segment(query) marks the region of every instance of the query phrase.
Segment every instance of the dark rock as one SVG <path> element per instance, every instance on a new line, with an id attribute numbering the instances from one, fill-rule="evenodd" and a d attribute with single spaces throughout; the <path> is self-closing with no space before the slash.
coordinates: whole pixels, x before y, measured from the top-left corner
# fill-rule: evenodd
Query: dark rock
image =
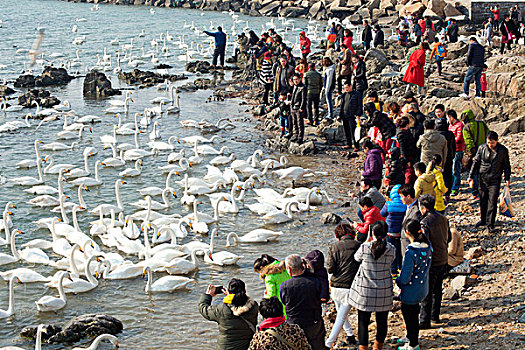
<path id="1" fill-rule="evenodd" d="M 342 219 L 341 217 L 336 214 L 332 213 L 325 213 L 321 216 L 321 218 L 320 220 L 322 224 L 338 224 Z"/>
<path id="2" fill-rule="evenodd" d="M 525 323 L 525 313 L 521 315 L 517 321 L 519 323 Z"/>
<path id="3" fill-rule="evenodd" d="M 213 81 L 211 79 L 203 78 L 199 78 L 194 81 L 194 84 L 197 89 L 210 89 L 212 86 L 213 85 Z"/>
<path id="4" fill-rule="evenodd" d="M 33 107 L 33 103 L 36 101 L 42 108 L 50 108 L 60 103 L 60 100 L 54 96 L 51 96 L 50 91 L 36 89 L 32 89 L 23 94 L 18 97 L 18 105 L 21 105 L 25 107 Z"/>
<path id="5" fill-rule="evenodd" d="M 169 69 L 173 68 L 173 66 L 166 64 L 158 64 L 160 65 L 156 65 L 155 68 L 156 69 Z"/>
<path id="6" fill-rule="evenodd" d="M 69 83 L 74 77 L 70 76 L 64 68 L 57 68 L 49 66 L 44 68 L 44 72 L 39 76 L 35 77 L 35 86 L 39 87 L 60 85 L 64 85 Z"/>
<path id="7" fill-rule="evenodd" d="M 317 153 L 317 150 L 314 142 L 313 141 L 310 141 L 300 144 L 294 142 L 291 142 L 288 148 L 289 153 L 302 155 L 313 154 Z"/>
<path id="8" fill-rule="evenodd" d="M 375 48 L 370 48 L 372 49 L 368 50 L 364 58 L 366 64 L 367 70 L 367 74 L 379 73 L 388 65 L 389 61 L 384 52 Z"/>
<path id="9" fill-rule="evenodd" d="M 20 75 L 15 81 L 14 86 L 18 88 L 30 88 L 35 87 L 35 77 L 32 75 Z"/>
<path id="10" fill-rule="evenodd" d="M 254 108 L 253 114 L 256 116 L 261 116 L 265 114 L 266 112 L 265 106 L 264 105 L 260 105 Z"/>
<path id="11" fill-rule="evenodd" d="M 83 86 L 83 91 L 84 97 L 89 98 L 103 98 L 115 95 L 121 94 L 121 91 L 112 88 L 112 84 L 111 83 L 104 73 L 93 70 L 86 75 Z"/>
<path id="12" fill-rule="evenodd" d="M 5 96 L 10 95 L 16 92 L 12 89 L 6 85 L 0 85 L 0 96 Z"/>
<path id="13" fill-rule="evenodd" d="M 211 66 L 209 62 L 205 61 L 194 61 L 186 63 L 185 69 L 190 72 L 194 73 L 198 72 L 203 74 L 210 73 L 210 70 Z"/>
<path id="14" fill-rule="evenodd" d="M 44 326 L 41 340 L 44 342 L 48 342 L 51 337 L 58 333 L 62 331 L 62 328 L 59 326 L 50 324 Z M 34 339 L 36 338 L 37 330 L 38 327 L 35 326 L 31 327 L 24 327 L 20 333 L 20 336 L 25 338 Z"/>
<path id="15" fill-rule="evenodd" d="M 456 97 L 459 95 L 458 91 L 447 89 L 440 88 L 434 87 L 436 88 L 432 88 L 428 93 L 429 95 L 438 97 L 439 98 L 443 98 Z"/>
<path id="16" fill-rule="evenodd" d="M 148 71 L 142 71 L 138 69 L 134 69 L 133 71 L 129 72 L 121 72 L 119 75 L 119 79 L 126 81 L 129 84 L 139 84 L 143 87 L 150 87 L 162 83 L 166 80 L 173 82 L 175 81 L 187 79 L 187 78 L 184 74 L 178 75 L 164 74 L 160 74 Z"/>

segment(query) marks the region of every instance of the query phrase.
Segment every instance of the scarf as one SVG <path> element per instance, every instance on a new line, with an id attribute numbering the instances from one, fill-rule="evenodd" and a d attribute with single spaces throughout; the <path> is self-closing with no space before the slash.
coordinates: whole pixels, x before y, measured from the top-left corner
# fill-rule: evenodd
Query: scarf
<path id="1" fill-rule="evenodd" d="M 228 294 L 228 296 L 227 294 L 223 300 L 223 303 L 226 304 L 231 304 L 233 299 L 235 295 L 236 294 Z"/>
<path id="2" fill-rule="evenodd" d="M 259 330 L 262 331 L 265 329 L 278 327 L 279 326 L 285 322 L 285 318 L 284 316 L 280 316 L 280 317 L 267 318 L 259 324 Z"/>

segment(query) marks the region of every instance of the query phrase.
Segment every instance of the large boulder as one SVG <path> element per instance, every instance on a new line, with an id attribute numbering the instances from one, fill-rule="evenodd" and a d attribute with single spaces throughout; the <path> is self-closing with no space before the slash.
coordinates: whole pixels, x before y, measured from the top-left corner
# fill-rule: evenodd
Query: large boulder
<path id="1" fill-rule="evenodd" d="M 43 73 L 35 78 L 35 86 L 40 87 L 60 85 L 64 85 L 70 82 L 74 77 L 70 76 L 64 68 L 57 68 L 49 66 L 44 69 Z"/>
<path id="2" fill-rule="evenodd" d="M 436 14 L 441 17 L 443 16 L 443 11 L 445 7 L 448 4 L 443 0 L 429 0 L 428 3 L 427 8 Z"/>
<path id="3" fill-rule="evenodd" d="M 271 16 L 277 13 L 280 7 L 280 2 L 278 1 L 273 1 L 259 10 L 260 13 L 265 16 Z"/>
<path id="4" fill-rule="evenodd" d="M 15 93 L 15 90 L 12 89 L 6 85 L 0 85 L 0 96 L 4 97 L 12 94 Z"/>
<path id="5" fill-rule="evenodd" d="M 379 7 L 379 9 L 384 10 L 394 10 L 397 3 L 397 1 L 395 0 L 381 0 Z"/>
<path id="6" fill-rule="evenodd" d="M 97 99 L 111 96 L 121 94 L 121 91 L 112 88 L 112 84 L 111 83 L 104 73 L 93 70 L 87 74 L 84 80 L 83 87 L 83 91 L 84 97 Z"/>
<path id="7" fill-rule="evenodd" d="M 22 75 L 17 78 L 14 83 L 14 86 L 18 88 L 30 88 L 35 87 L 35 78 L 33 75 L 27 74 L 29 75 Z"/>
<path id="8" fill-rule="evenodd" d="M 18 97 L 18 105 L 21 105 L 25 107 L 34 107 L 34 102 L 36 102 L 43 108 L 50 108 L 60 103 L 60 100 L 54 96 L 51 95 L 49 91 L 37 89 L 32 89 L 23 94 Z"/>
<path id="9" fill-rule="evenodd" d="M 371 48 L 371 49 L 367 51 L 364 58 L 366 65 L 368 74 L 376 74 L 381 72 L 389 63 L 389 61 L 384 52 L 380 50 L 375 48 Z"/>
<path id="10" fill-rule="evenodd" d="M 309 12 L 309 16 L 313 18 L 317 16 L 317 15 L 324 7 L 324 6 L 323 2 L 319 1 L 317 1 L 310 7 Z"/>
<path id="11" fill-rule="evenodd" d="M 406 16 L 410 14 L 417 14 L 419 15 L 423 13 L 425 9 L 425 7 L 422 3 L 418 2 L 416 3 L 411 3 L 401 7 L 399 13 L 400 16 Z"/>
<path id="12" fill-rule="evenodd" d="M 466 43 L 461 42 L 457 42 L 455 43 L 449 43 L 447 46 L 447 59 L 450 60 L 454 60 L 458 58 L 462 58 L 465 57 L 466 59 L 466 54 L 468 50 L 468 44 Z"/>
<path id="13" fill-rule="evenodd" d="M 464 15 L 456 8 L 456 7 L 449 3 L 447 3 L 443 11 L 446 18 L 460 16 Z"/>

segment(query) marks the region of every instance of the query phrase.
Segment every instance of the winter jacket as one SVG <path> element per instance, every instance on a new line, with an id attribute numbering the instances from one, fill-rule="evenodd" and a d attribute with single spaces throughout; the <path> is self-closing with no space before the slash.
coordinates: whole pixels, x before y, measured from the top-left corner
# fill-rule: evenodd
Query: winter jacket
<path id="1" fill-rule="evenodd" d="M 367 178 L 374 181 L 381 180 L 382 176 L 383 167 L 382 150 L 378 148 L 375 148 L 368 151 L 365 160 L 364 169 L 361 174 L 365 178 Z"/>
<path id="2" fill-rule="evenodd" d="M 366 66 L 365 62 L 361 59 L 353 66 L 353 71 L 352 69 L 353 75 L 352 79 L 353 81 L 353 88 L 356 90 L 365 90 L 368 88 L 368 84 L 366 74 Z"/>
<path id="3" fill-rule="evenodd" d="M 226 45 L 226 35 L 225 33 L 221 31 L 215 32 L 204 31 L 206 35 L 213 36 L 214 38 L 216 47 Z"/>
<path id="4" fill-rule="evenodd" d="M 311 48 L 311 42 L 310 40 L 306 35 L 304 31 L 303 30 L 300 34 L 300 39 L 301 53 L 303 54 L 307 54 L 311 52 L 310 46 Z"/>
<path id="5" fill-rule="evenodd" d="M 396 136 L 398 143 L 400 152 L 402 157 L 407 161 L 414 162 L 416 158 L 417 152 L 416 141 L 412 133 L 407 130 L 399 129 L 398 128 Z"/>
<path id="6" fill-rule="evenodd" d="M 515 24 L 514 21 L 510 20 L 508 21 L 503 21 L 500 25 L 500 32 L 502 39 L 502 41 L 506 43 L 510 40 L 508 38 L 510 33 L 515 35 L 518 32 Z"/>
<path id="7" fill-rule="evenodd" d="M 302 83 L 298 84 L 300 85 L 295 85 L 293 88 L 291 100 L 291 108 L 296 111 L 301 110 L 305 111 L 306 109 L 307 94 L 306 93 L 306 86 Z"/>
<path id="8" fill-rule="evenodd" d="M 289 79 L 293 76 L 294 72 L 294 68 L 288 64 L 284 67 L 279 63 L 274 65 L 274 92 L 288 91 L 292 88 L 289 84 Z"/>
<path id="9" fill-rule="evenodd" d="M 488 88 L 488 81 L 487 83 L 486 73 L 482 73 L 480 79 L 481 90 L 482 92 L 486 92 Z"/>
<path id="10" fill-rule="evenodd" d="M 384 45 L 384 33 L 380 28 L 376 33 L 375 37 L 374 38 L 374 47 L 376 47 Z"/>
<path id="11" fill-rule="evenodd" d="M 323 86 L 325 90 L 325 92 L 333 91 L 335 90 L 336 82 L 336 68 L 335 64 L 325 68 L 323 74 Z"/>
<path id="12" fill-rule="evenodd" d="M 422 230 L 429 239 L 432 247 L 432 261 L 431 266 L 442 266 L 448 264 L 448 243 L 451 239 L 451 235 L 448 220 L 445 216 L 438 213 L 434 210 L 430 210 L 423 215 L 421 221 Z"/>
<path id="13" fill-rule="evenodd" d="M 263 60 L 261 67 L 260 75 L 259 75 L 261 83 L 265 84 L 269 84 L 273 82 L 273 73 L 272 69 L 273 65 L 271 61 L 272 60 Z"/>
<path id="14" fill-rule="evenodd" d="M 320 296 L 321 290 L 321 283 L 317 278 L 309 277 L 304 275 L 295 276 L 281 284 L 280 290 L 281 302 L 285 305 L 287 317 L 287 322 L 298 325 L 303 329 L 311 327 L 320 322 L 323 322 L 322 317 L 321 300 Z"/>
<path id="15" fill-rule="evenodd" d="M 422 36 L 423 34 L 422 27 L 418 24 L 420 23 L 415 23 L 413 29 L 414 35 L 417 36 Z"/>
<path id="16" fill-rule="evenodd" d="M 403 79 L 404 82 L 414 84 L 424 88 L 424 68 L 426 59 L 426 55 L 425 50 L 421 49 L 417 49 L 409 56 L 409 64 L 404 76 Z"/>
<path id="17" fill-rule="evenodd" d="M 467 66 L 478 67 L 482 67 L 485 63 L 485 50 L 483 46 L 476 42 L 470 44 L 468 49 L 467 56 Z"/>
<path id="18" fill-rule="evenodd" d="M 319 95 L 323 86 L 323 80 L 322 76 L 318 71 L 314 70 L 310 70 L 304 74 L 304 82 L 306 86 L 308 96 L 309 95 Z"/>
<path id="19" fill-rule="evenodd" d="M 483 121 L 476 121 L 475 117 L 472 110 L 468 109 L 463 112 L 466 116 L 467 120 L 463 120 L 464 124 L 463 128 L 462 133 L 465 143 L 466 150 L 473 152 L 474 155 L 478 147 L 486 142 L 486 136 L 490 130 Z"/>
<path id="20" fill-rule="evenodd" d="M 460 264 L 464 261 L 464 247 L 462 238 L 458 230 L 453 228 L 451 231 L 451 239 L 448 245 L 448 266 L 455 267 Z"/>
<path id="21" fill-rule="evenodd" d="M 364 235 L 368 235 L 369 229 L 370 226 L 374 224 L 378 221 L 385 221 L 385 218 L 381 215 L 380 210 L 380 209 L 375 206 L 372 207 L 362 211 L 364 219 L 364 223 L 357 223 L 356 230 L 362 234 Z"/>
<path id="22" fill-rule="evenodd" d="M 396 126 L 388 116 L 387 114 L 383 113 L 373 113 L 375 114 L 369 117 L 368 121 L 361 123 L 361 127 L 367 127 L 369 128 L 374 126 L 378 128 L 381 134 L 383 141 L 385 141 L 390 138 L 394 137 L 396 133 Z"/>
<path id="23" fill-rule="evenodd" d="M 457 24 L 453 23 L 451 23 L 448 27 L 448 34 L 450 42 L 456 42 L 458 41 L 459 27 Z"/>
<path id="24" fill-rule="evenodd" d="M 343 43 L 354 56 L 355 54 L 355 52 L 352 44 L 353 42 L 353 37 L 344 37 L 342 40 L 342 45 Z"/>
<path id="25" fill-rule="evenodd" d="M 383 208 L 384 205 L 386 201 L 382 194 L 373 186 L 368 189 L 366 193 L 362 194 L 361 197 L 370 197 L 373 203 L 378 209 Z"/>
<path id="26" fill-rule="evenodd" d="M 395 237 L 400 237 L 403 222 L 407 208 L 407 206 L 402 203 L 401 198 L 398 192 L 401 185 L 395 185 L 390 192 L 390 197 L 391 201 L 387 201 L 384 206 L 380 212 L 381 216 L 386 217 L 386 222 L 388 226 L 388 235 Z"/>
<path id="27" fill-rule="evenodd" d="M 455 138 L 456 148 L 456 152 L 463 152 L 465 149 L 465 140 L 464 140 L 462 132 L 463 128 L 463 123 L 459 120 L 457 120 L 454 124 L 450 124 L 449 126 L 449 130 L 454 134 Z"/>
<path id="28" fill-rule="evenodd" d="M 328 273 L 331 273 L 330 283 L 331 287 L 350 289 L 351 285 L 359 267 L 359 263 L 354 260 L 354 253 L 358 250 L 360 243 L 348 235 L 344 235 L 340 240 L 329 247 L 326 264 Z"/>
<path id="29" fill-rule="evenodd" d="M 199 304 L 199 310 L 202 316 L 207 320 L 217 322 L 219 326 L 219 335 L 217 339 L 217 349 L 222 350 L 243 350 L 248 349 L 249 345 L 254 333 L 246 322 L 252 323 L 254 329 L 257 323 L 258 309 L 258 304 L 252 299 L 248 299 L 245 305 L 238 307 L 222 302 L 216 305 L 212 305 L 212 296 L 208 294 L 203 294 L 200 299 Z"/>
<path id="30" fill-rule="evenodd" d="M 372 42 L 373 39 L 372 30 L 369 24 L 363 28 L 362 37 L 362 42 Z"/>
<path id="31" fill-rule="evenodd" d="M 284 118 L 287 119 L 291 112 L 290 104 L 289 101 L 282 101 L 282 102 L 278 100 L 277 102 L 278 110 L 278 115 L 280 118 Z"/>
<path id="32" fill-rule="evenodd" d="M 400 157 L 400 149 L 397 147 L 392 147 L 390 151 L 390 162 L 388 168 L 388 174 L 386 177 L 389 181 L 389 185 L 393 186 L 396 185 L 400 185 L 405 183 L 403 160 Z"/>
<path id="33" fill-rule="evenodd" d="M 341 99 L 340 112 L 340 118 L 345 120 L 354 119 L 358 116 L 361 116 L 363 112 L 362 109 L 363 101 L 362 96 L 360 92 L 356 90 L 349 92 L 344 92 Z"/>
<path id="34" fill-rule="evenodd" d="M 373 241 L 362 244 L 356 253 L 354 259 L 361 264 L 352 285 L 349 295 L 349 304 L 361 311 L 372 312 L 382 312 L 391 310 L 393 303 L 393 282 L 390 270 L 390 266 L 395 256 L 395 248 L 388 242 L 385 251 L 377 260 L 374 260 L 371 253 Z"/>
<path id="35" fill-rule="evenodd" d="M 300 326 L 286 322 L 285 322 L 276 327 L 269 327 L 264 330 L 256 332 L 250 344 L 249 350 L 292 350 L 296 349 L 309 350 L 312 348 L 309 344 L 305 333 Z M 278 335 L 294 346 L 293 348 L 287 344 L 282 342 L 269 332 L 268 329 L 277 332 Z"/>
<path id="36" fill-rule="evenodd" d="M 443 169 L 438 166 L 437 166 L 431 171 L 434 173 L 435 177 L 434 185 L 435 197 L 435 208 L 437 211 L 441 211 L 445 210 L 445 207 L 443 195 L 447 192 L 447 189 L 445 185 L 443 174 Z"/>
<path id="37" fill-rule="evenodd" d="M 319 280 L 321 286 L 320 293 L 320 298 L 326 301 L 328 301 L 330 297 L 328 275 L 328 273 L 324 265 L 324 255 L 321 251 L 317 250 L 313 250 L 305 255 L 304 259 L 308 262 L 309 269 L 305 271 L 304 276 L 316 278 Z"/>
<path id="38" fill-rule="evenodd" d="M 480 146 L 473 160 L 473 163 L 470 171 L 469 178 L 473 178 L 473 176 L 479 173 L 480 179 L 484 183 L 490 185 L 499 184 L 503 174 L 505 181 L 510 181 L 511 168 L 508 149 L 499 142 L 496 146 L 495 150 L 493 150 L 486 144 Z"/>
<path id="39" fill-rule="evenodd" d="M 245 36 L 242 36 L 244 37 L 238 39 L 239 47 L 240 52 L 242 53 L 247 52 L 248 48 L 249 38 Z"/>
<path id="40" fill-rule="evenodd" d="M 340 63 L 340 70 L 339 75 L 342 76 L 347 76 L 351 75 L 352 71 L 352 64 L 351 59 L 352 55 L 351 50 L 347 49 L 343 51 L 343 55 L 341 60 Z"/>
<path id="41" fill-rule="evenodd" d="M 409 245 L 408 246 L 404 256 L 403 263 L 400 274 L 396 280 L 396 283 L 401 290 L 400 296 L 399 296 L 402 303 L 412 305 L 420 303 L 427 295 L 429 290 L 429 286 L 428 275 L 431 263 L 431 257 L 432 253 L 431 249 L 427 243 L 414 242 Z"/>
<path id="42" fill-rule="evenodd" d="M 416 199 L 425 194 L 429 194 L 433 196 L 435 196 L 435 192 L 433 182 L 434 184 L 435 179 L 435 175 L 431 172 L 427 172 L 418 177 L 414 184 L 415 194 Z"/>
<path id="43" fill-rule="evenodd" d="M 264 280 L 265 284 L 265 288 L 264 297 L 267 298 L 274 296 L 280 297 L 279 292 L 280 285 L 287 280 L 291 278 L 287 271 L 284 262 L 274 261 L 274 262 L 262 268 L 259 274 L 260 279 Z"/>
<path id="44" fill-rule="evenodd" d="M 429 43 L 433 43 L 435 38 L 435 32 L 432 28 L 428 28 L 429 29 L 425 30 L 425 33 L 423 37 L 425 41 L 426 41 Z M 430 57 L 432 57 L 431 55 Z"/>
<path id="45" fill-rule="evenodd" d="M 427 130 L 419 139 L 416 143 L 417 147 L 421 149 L 421 161 L 427 164 L 432 160 L 435 153 L 441 155 L 442 159 L 446 161 L 447 155 L 447 142 L 444 136 L 443 136 L 436 130 Z"/>

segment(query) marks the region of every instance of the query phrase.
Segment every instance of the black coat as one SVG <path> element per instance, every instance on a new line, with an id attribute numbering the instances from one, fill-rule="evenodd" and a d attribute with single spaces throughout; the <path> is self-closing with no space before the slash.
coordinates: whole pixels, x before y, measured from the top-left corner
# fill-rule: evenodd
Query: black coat
<path id="1" fill-rule="evenodd" d="M 444 136 L 447 141 L 447 159 L 443 160 L 443 164 L 445 169 L 449 167 L 446 166 L 448 165 L 452 166 L 453 160 L 455 156 L 456 151 L 456 147 L 455 136 L 453 132 L 449 130 L 439 130 L 439 133 Z"/>
<path id="2" fill-rule="evenodd" d="M 374 113 L 374 115 L 370 116 L 369 120 L 362 124 L 362 126 L 367 127 L 372 127 L 374 126 L 378 128 L 381 134 L 384 141 L 395 136 L 396 134 L 396 127 L 392 120 L 384 113 L 380 112 L 381 113 Z"/>
<path id="3" fill-rule="evenodd" d="M 306 87 L 305 85 L 301 83 L 301 84 L 293 86 L 293 90 L 291 100 L 291 106 L 292 110 L 301 110 L 305 111 L 306 109 L 307 94 Z"/>
<path id="4" fill-rule="evenodd" d="M 495 150 L 491 150 L 489 146 L 485 143 L 479 147 L 473 161 L 469 177 L 470 178 L 479 173 L 480 177 L 480 180 L 487 184 L 497 184 L 501 182 L 502 175 L 504 175 L 504 181 L 510 181 L 511 168 L 510 163 L 508 149 L 504 146 L 498 143 Z"/>
<path id="5" fill-rule="evenodd" d="M 326 263 L 328 272 L 332 275 L 330 281 L 331 286 L 337 288 L 343 288 L 350 289 L 355 276 L 359 268 L 360 264 L 353 259 L 354 255 L 361 243 L 347 235 L 342 237 L 339 241 L 329 247 L 328 255 Z"/>
<path id="6" fill-rule="evenodd" d="M 389 186 L 393 186 L 398 184 L 403 185 L 405 182 L 405 178 L 403 168 L 403 161 L 400 157 L 400 149 L 397 147 L 392 147 L 390 155 L 390 162 L 388 168 L 389 172 L 386 178 L 390 180 Z"/>
<path id="7" fill-rule="evenodd" d="M 384 33 L 380 28 L 376 33 L 376 35 L 374 39 L 374 47 L 378 47 L 379 46 L 384 45 Z"/>
<path id="8" fill-rule="evenodd" d="M 512 20 L 507 21 L 503 21 L 499 27 L 501 35 L 507 37 L 509 33 L 516 35 L 520 32 L 517 29 L 515 22 Z"/>
<path id="9" fill-rule="evenodd" d="M 448 29 L 448 33 L 450 41 L 451 42 L 457 42 L 458 40 L 458 38 L 459 28 L 457 24 L 451 24 Z"/>
<path id="10" fill-rule="evenodd" d="M 368 86 L 366 74 L 366 63 L 362 60 L 360 59 L 357 63 L 355 73 L 353 77 L 353 86 L 354 90 L 365 91 L 368 87 Z"/>
<path id="11" fill-rule="evenodd" d="M 303 329 L 309 328 L 322 321 L 322 314 L 320 292 L 321 294 L 321 283 L 317 278 L 302 276 L 295 276 L 281 284 L 280 289 L 280 297 L 285 309 L 287 317 L 287 322 L 298 325 Z"/>
<path id="12" fill-rule="evenodd" d="M 467 66 L 479 67 L 483 67 L 485 63 L 485 50 L 483 46 L 478 43 L 475 42 L 471 44 L 470 43 L 469 48 L 467 54 Z"/>
<path id="13" fill-rule="evenodd" d="M 432 261 L 431 266 L 445 266 L 448 262 L 448 243 L 451 239 L 451 234 L 448 219 L 444 216 L 434 210 L 427 211 L 422 217 L 421 222 L 422 230 L 430 241 L 432 246 Z"/>
<path id="14" fill-rule="evenodd" d="M 345 120 L 352 119 L 363 114 L 362 110 L 363 102 L 362 96 L 360 92 L 355 90 L 349 93 L 345 92 L 342 96 L 340 110 L 340 118 Z"/>
<path id="15" fill-rule="evenodd" d="M 364 27 L 362 35 L 362 41 L 365 42 L 372 42 L 372 31 L 370 25 Z"/>
<path id="16" fill-rule="evenodd" d="M 416 141 L 411 132 L 402 129 L 398 129 L 396 135 L 401 155 L 405 160 L 413 162 L 415 160 L 417 147 L 416 146 Z"/>

